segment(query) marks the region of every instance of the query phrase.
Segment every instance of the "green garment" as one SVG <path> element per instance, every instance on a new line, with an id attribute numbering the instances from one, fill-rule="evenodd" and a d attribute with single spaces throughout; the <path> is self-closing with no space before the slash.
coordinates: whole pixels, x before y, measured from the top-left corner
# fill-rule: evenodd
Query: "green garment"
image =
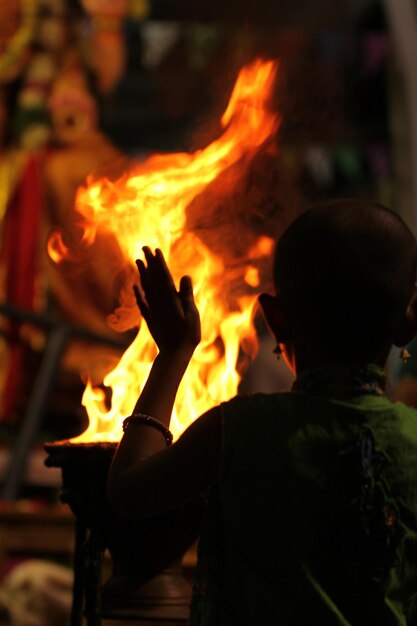
<path id="1" fill-rule="evenodd" d="M 417 593 L 417 412 L 400 403 L 390 403 L 381 390 L 382 370 L 369 366 L 359 383 L 334 384 L 316 373 L 297 381 L 292 392 L 237 397 L 223 405 L 224 421 L 224 452 L 222 477 L 218 487 L 211 493 L 201 537 L 197 579 L 191 610 L 190 626 L 311 626 L 408 626 L 413 624 L 413 595 Z"/>

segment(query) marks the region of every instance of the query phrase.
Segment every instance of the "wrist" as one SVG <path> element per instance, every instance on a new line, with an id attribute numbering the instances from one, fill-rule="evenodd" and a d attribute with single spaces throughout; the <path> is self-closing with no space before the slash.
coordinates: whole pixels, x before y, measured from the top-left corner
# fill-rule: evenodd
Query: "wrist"
<path id="1" fill-rule="evenodd" d="M 161 362 L 169 362 L 188 365 L 193 355 L 195 348 L 161 348 L 158 353 L 156 359 Z"/>
<path id="2" fill-rule="evenodd" d="M 158 419 L 164 424 L 168 426 L 178 387 L 188 366 L 193 351 L 175 350 L 164 350 L 158 353 L 154 361 L 146 383 L 135 406 L 134 413 L 138 413 L 147 414 Z"/>

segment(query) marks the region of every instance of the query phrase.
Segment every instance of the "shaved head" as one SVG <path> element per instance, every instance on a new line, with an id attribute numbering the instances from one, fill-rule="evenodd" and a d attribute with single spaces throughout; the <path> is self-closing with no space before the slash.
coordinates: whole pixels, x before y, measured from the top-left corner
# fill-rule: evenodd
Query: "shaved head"
<path id="1" fill-rule="evenodd" d="M 351 351 L 351 360 L 368 359 L 393 337 L 413 292 L 416 274 L 417 248 L 415 237 L 398 215 L 380 205 L 363 201 L 337 200 L 316 205 L 296 219 L 285 232 L 277 244 L 274 266 L 275 285 L 286 309 L 290 325 L 301 329 L 305 335 L 313 337 L 329 351 L 342 341 L 344 353 Z"/>

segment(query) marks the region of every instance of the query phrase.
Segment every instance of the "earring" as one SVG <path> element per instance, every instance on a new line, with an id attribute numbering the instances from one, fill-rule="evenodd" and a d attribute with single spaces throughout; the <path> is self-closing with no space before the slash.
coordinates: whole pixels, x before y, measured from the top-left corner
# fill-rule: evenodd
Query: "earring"
<path id="1" fill-rule="evenodd" d="M 400 356 L 401 360 L 405 365 L 411 356 L 411 354 L 408 350 L 406 346 L 404 346 L 401 351 Z"/>
<path id="2" fill-rule="evenodd" d="M 277 345 L 272 352 L 277 358 L 277 360 L 280 360 L 280 357 L 282 353 L 282 349 L 281 349 L 280 345 Z"/>

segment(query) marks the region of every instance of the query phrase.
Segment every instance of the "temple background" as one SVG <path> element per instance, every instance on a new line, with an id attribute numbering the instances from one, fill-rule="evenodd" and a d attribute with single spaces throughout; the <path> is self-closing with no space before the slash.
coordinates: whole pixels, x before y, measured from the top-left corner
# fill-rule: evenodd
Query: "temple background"
<path id="1" fill-rule="evenodd" d="M 217 120 L 224 108 L 240 67 L 257 56 L 280 57 L 280 73 L 273 101 L 283 120 L 277 140 L 279 150 L 273 160 L 255 162 L 248 175 L 247 190 L 254 203 L 273 190 L 278 233 L 290 219 L 313 201 L 342 195 L 375 199 L 399 212 L 413 230 L 417 231 L 414 146 L 412 105 L 416 87 L 409 75 L 392 6 L 417 10 L 413 3 L 365 0 L 274 2 L 131 0 L 0 0 L 0 52 L 0 476 L 6 512 L 10 500 L 31 513 L 58 500 L 59 472 L 45 469 L 42 442 L 71 437 L 85 429 L 87 418 L 81 402 L 86 370 L 98 381 L 112 368 L 133 335 L 115 333 L 106 322 L 117 304 L 120 279 L 108 280 L 108 264 L 116 266 L 120 252 L 114 242 L 103 237 L 91 251 L 80 247 L 74 205 L 75 192 L 90 172 L 115 173 L 153 153 L 193 151 L 205 146 L 218 132 Z M 292 381 L 282 364 L 276 365 L 262 321 L 256 320 L 260 341 L 264 349 L 242 383 L 242 389 L 286 389 Z M 417 406 L 417 348 L 406 367 L 394 353 L 390 366 L 397 396 Z M 78 262 L 57 269 L 46 253 L 46 240 L 53 227 L 63 230 L 66 243 L 76 249 Z M 7 489 L 11 462 L 21 451 L 23 461 L 15 467 L 14 478 Z M 15 551 L 2 562 L 5 572 L 15 557 Z M 417 20 L 408 22 L 409 32 L 417 32 Z M 45 395 L 39 400 L 35 393 L 41 386 Z M 21 431 L 32 421 L 23 441 Z"/>
<path id="2" fill-rule="evenodd" d="M 268 177 L 262 164 L 253 168 L 251 186 L 256 190 L 277 185 L 281 214 L 293 214 L 314 200 L 335 196 L 351 195 L 372 197 L 407 214 L 406 147 L 401 109 L 404 105 L 402 81 L 382 2 L 344 2 L 336 12 L 330 2 L 298 3 L 296 9 L 287 3 L 263 3 L 256 10 L 240 4 L 199 3 L 198 9 L 189 3 L 127 2 L 107 3 L 49 2 L 21 2 L 4 2 L 11 17 L 3 26 L 3 46 L 1 176 L 2 247 L 0 261 L 1 301 L 75 325 L 123 344 L 130 337 L 114 337 L 105 320 L 117 303 L 117 284 L 110 284 L 102 261 L 104 248 L 109 263 L 116 263 L 118 251 L 102 241 L 102 250 L 81 253 L 79 265 L 58 272 L 47 259 L 45 244 L 50 229 L 63 228 L 68 245 L 76 245 L 74 198 L 76 190 L 89 172 L 123 167 L 126 159 L 141 160 L 151 153 L 199 149 L 218 133 L 216 122 L 227 101 L 239 68 L 256 56 L 279 57 L 282 66 L 274 100 L 283 120 L 278 140 L 279 152 Z M 45 332 L 28 324 L 12 323 L 4 318 L 2 346 L 3 361 L 0 418 L 8 436 L 18 428 L 46 340 Z M 78 403 L 83 387 L 79 375 L 79 361 L 105 362 L 95 376 L 100 378 L 121 351 L 99 358 L 97 345 L 78 344 L 74 337 L 64 355 L 56 390 L 42 420 L 46 438 L 70 436 L 85 427 L 85 416 Z M 14 55 L 9 51 L 14 29 L 22 29 L 26 23 L 27 41 Z"/>

